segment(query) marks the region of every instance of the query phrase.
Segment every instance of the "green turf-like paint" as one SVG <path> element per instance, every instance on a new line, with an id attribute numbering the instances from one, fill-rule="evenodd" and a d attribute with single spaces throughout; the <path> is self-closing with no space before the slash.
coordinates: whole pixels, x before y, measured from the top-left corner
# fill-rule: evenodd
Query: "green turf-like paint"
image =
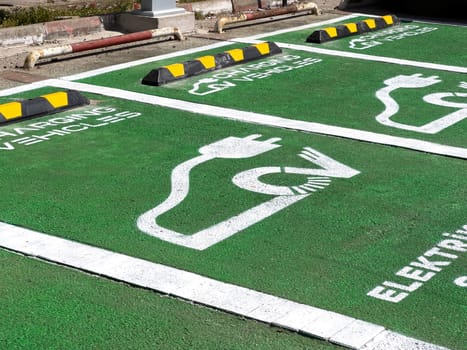
<path id="1" fill-rule="evenodd" d="M 223 348 L 234 349 L 303 349 L 309 347 L 320 350 L 337 350 L 342 348 L 323 341 L 305 337 L 284 330 L 278 331 L 274 328 L 253 321 L 249 321 L 202 307 L 195 307 L 182 301 L 162 296 L 156 293 L 88 275 L 0 250 L 0 261 L 4 275 L 0 287 L 0 292 L 6 307 L 1 307 L 2 326 L 0 330 L 0 345 L 5 349 L 58 348 L 76 349 L 91 348 L 184 349 L 188 348 L 205 349 Z M 56 337 L 59 330 L 61 337 Z"/>
<path id="2" fill-rule="evenodd" d="M 392 91 L 390 95 L 398 105 L 398 111 L 391 117 L 393 121 L 415 127 L 433 122 L 463 108 L 456 109 L 424 101 L 424 97 L 439 93 L 462 94 L 457 97 L 446 99 L 456 102 L 464 102 L 466 92 L 462 75 L 452 72 L 442 72 L 430 69 L 372 62 L 354 59 L 348 59 L 284 49 L 284 54 L 266 59 L 262 63 L 242 65 L 226 69 L 221 72 L 212 72 L 202 77 L 193 77 L 163 88 L 150 87 L 139 84 L 138 77 L 145 69 L 145 65 L 90 78 L 83 81 L 109 87 L 115 83 L 129 90 L 146 94 L 168 97 L 285 117 L 291 119 L 303 120 L 429 141 L 459 147 L 467 147 L 463 134 L 467 124 L 462 119 L 434 134 L 427 134 L 388 126 L 377 121 L 376 117 L 385 111 L 385 105 L 377 96 L 377 92 L 386 86 L 385 82 L 396 77 L 420 75 L 424 77 L 438 76 L 437 83 L 430 86 L 418 88 L 400 88 Z M 255 97 L 255 104 L 250 103 L 252 97 Z M 368 69 L 375 73 L 369 75 Z"/>
<path id="3" fill-rule="evenodd" d="M 63 118 L 75 114 L 86 117 L 51 128 L 87 124 L 87 129 L 49 137 L 46 141 L 28 145 L 15 144 L 15 150 L 1 152 L 2 164 L 9 174 L 0 180 L 9 195 L 0 197 L 0 220 L 187 270 L 217 279 L 288 298 L 370 321 L 420 339 L 455 348 L 460 346 L 463 334 L 461 305 L 464 290 L 451 281 L 463 275 L 463 256 L 401 303 L 398 309 L 365 294 L 438 241 L 440 232 L 456 229 L 465 222 L 465 161 L 347 140 L 216 119 L 160 107 L 87 94 L 94 104 L 73 113 L 62 113 L 55 117 Z M 256 167 L 277 166 L 303 167 L 308 162 L 296 156 L 307 145 L 361 172 L 358 176 L 331 185 L 281 212 L 202 252 L 194 251 L 143 234 L 136 228 L 136 219 L 144 210 L 164 200 L 170 192 L 170 172 L 180 163 L 197 155 L 200 147 L 231 136 L 245 137 L 254 134 L 262 134 L 264 139 L 280 137 L 282 146 L 257 157 L 236 160 L 218 159 L 207 162 L 191 173 L 192 190 L 183 203 L 161 217 L 161 224 L 188 234 L 223 220 L 267 199 L 269 195 L 241 190 L 231 182 L 237 173 Z M 307 179 L 297 175 L 297 179 L 281 178 L 278 183 L 299 186 Z M 426 324 L 426 315 L 434 315 L 440 322 Z M 31 130 L 24 136 L 43 135 Z M 263 181 L 273 182 L 272 175 Z"/>
<path id="4" fill-rule="evenodd" d="M 465 29 L 461 26 L 455 26 L 411 21 L 401 23 L 400 25 L 372 33 L 344 38 L 318 45 L 320 48 L 324 48 L 389 57 L 402 58 L 420 61 L 451 65 L 464 66 L 467 59 L 467 53 L 460 48 L 465 47 Z M 261 39 L 279 42 L 309 45 L 304 42 L 310 31 L 309 29 L 272 36 L 266 36 Z"/>

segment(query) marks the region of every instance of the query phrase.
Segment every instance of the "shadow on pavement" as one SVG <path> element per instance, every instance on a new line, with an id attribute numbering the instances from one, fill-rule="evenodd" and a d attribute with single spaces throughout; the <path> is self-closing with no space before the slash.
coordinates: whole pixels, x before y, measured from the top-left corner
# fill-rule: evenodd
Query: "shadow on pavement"
<path id="1" fill-rule="evenodd" d="M 407 17 L 416 19 L 431 20 L 453 23 L 467 24 L 467 16 L 464 2 L 459 0 L 428 1 L 428 0 L 380 0 L 372 3 L 364 5 L 364 0 L 360 6 L 358 0 L 352 3 L 347 10 L 353 12 L 358 12 L 379 15 L 394 14 L 402 18 Z"/>

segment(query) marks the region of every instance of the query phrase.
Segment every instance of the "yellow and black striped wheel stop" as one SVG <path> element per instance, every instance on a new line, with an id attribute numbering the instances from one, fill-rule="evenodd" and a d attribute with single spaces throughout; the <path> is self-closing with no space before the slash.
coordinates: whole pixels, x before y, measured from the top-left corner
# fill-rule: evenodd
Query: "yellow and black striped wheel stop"
<path id="1" fill-rule="evenodd" d="M 44 115 L 51 114 L 76 107 L 89 104 L 89 100 L 78 91 L 70 90 L 65 91 L 60 91 L 21 101 L 15 101 L 6 103 L 0 105 L 0 124 Z"/>
<path id="2" fill-rule="evenodd" d="M 362 34 L 386 28 L 400 24 L 400 20 L 394 15 L 388 15 L 380 17 L 369 18 L 359 22 L 339 25 L 335 27 L 329 27 L 317 30 L 314 31 L 306 40 L 306 42 L 315 43 L 322 43 L 354 35 Z"/>
<path id="3" fill-rule="evenodd" d="M 142 84 L 149 85 L 158 86 L 175 81 L 204 73 L 238 64 L 281 53 L 282 51 L 274 42 L 265 42 L 263 43 L 255 44 L 247 47 L 229 50 L 218 54 L 205 56 L 201 57 L 181 63 L 176 63 L 158 68 L 153 70 L 142 79 Z"/>

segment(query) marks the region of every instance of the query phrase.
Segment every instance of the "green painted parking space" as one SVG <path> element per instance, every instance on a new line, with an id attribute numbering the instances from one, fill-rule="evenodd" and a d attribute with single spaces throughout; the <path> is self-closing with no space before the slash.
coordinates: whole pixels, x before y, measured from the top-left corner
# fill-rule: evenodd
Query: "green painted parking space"
<path id="1" fill-rule="evenodd" d="M 347 315 L 384 326 L 409 336 L 456 349 L 465 345 L 465 290 L 462 286 L 466 259 L 465 184 L 466 162 L 462 160 L 350 140 L 243 123 L 101 95 L 84 93 L 92 104 L 75 110 L 2 126 L 0 154 L 4 174 L 0 181 L 7 194 L 0 199 L 0 221 L 9 223 L 193 272 L 212 278 Z M 24 97 L 53 92 L 57 88 L 46 88 L 15 96 Z"/>
<path id="2" fill-rule="evenodd" d="M 320 44 L 312 44 L 306 42 L 307 37 L 315 30 L 350 23 L 355 23 L 371 17 L 356 17 L 345 21 L 322 26 L 270 36 L 264 36 L 263 39 L 287 43 L 291 43 L 320 48 L 380 56 L 397 58 L 448 65 L 465 67 L 465 63 L 467 59 L 467 50 L 465 50 L 465 27 L 453 25 L 402 20 L 400 24 L 392 27 L 368 33 L 346 37 Z"/>
<path id="3" fill-rule="evenodd" d="M 15 238 L 2 222 L 106 250 L 105 254 L 119 253 L 122 265 L 126 256 L 177 269 L 158 277 L 162 282 L 176 280 L 185 272 L 195 273 L 198 279 L 187 282 L 201 287 L 189 293 L 182 283 L 178 296 L 206 305 L 212 304 L 189 297 L 207 286 L 218 289 L 220 281 L 232 289 L 247 288 L 245 305 L 256 291 L 279 298 L 283 304 L 296 302 L 328 311 L 356 319 L 355 324 L 369 323 L 426 342 L 453 349 L 465 349 L 466 309 L 465 302 L 467 238 L 465 175 L 466 171 L 467 89 L 463 27 L 403 20 L 400 26 L 317 45 L 304 42 L 312 27 L 261 37 L 237 39 L 238 43 L 157 58 L 37 84 L 0 97 L 0 114 L 5 121 L 0 128 L 0 156 L 2 163 L 0 210 L 0 233 Z M 33 320 L 41 317 L 68 283 L 81 286 L 84 297 L 96 299 L 93 305 L 104 303 L 113 292 L 125 299 L 130 293 L 108 281 L 89 281 L 87 275 L 57 273 L 57 267 L 33 265 L 2 250 L 0 258 L 24 279 L 14 287 L 1 287 L 14 306 L 3 315 L 14 323 L 22 322 L 16 310 L 31 309 Z M 236 60 L 243 55 L 238 49 L 264 41 L 276 42 L 283 52 L 154 87 L 140 83 L 152 69 L 170 65 L 172 74 L 181 74 L 181 62 L 198 58 L 211 68 L 212 56 L 230 49 Z M 18 102 L 44 95 L 53 97 L 51 104 L 60 108 L 67 105 L 62 91 L 69 89 L 79 91 L 90 103 L 65 111 L 10 123 L 21 115 Z M 125 315 L 149 306 L 155 312 L 168 306 L 148 301 L 146 291 L 138 291 L 137 301 L 117 315 L 118 323 L 137 333 L 154 320 L 150 314 L 125 321 Z M 112 305 L 100 308 L 71 300 L 65 305 L 79 332 L 86 333 L 90 329 L 77 326 L 85 316 L 72 311 L 82 307 L 98 322 L 106 322 Z M 39 294 L 44 278 L 32 278 L 30 267 L 57 282 L 42 298 L 44 306 L 31 308 L 26 297 L 12 298 L 22 289 Z M 19 327 L 8 327 L 6 346 L 16 346 L 24 338 L 32 347 L 42 344 L 38 336 Z M 245 341 L 285 348 L 302 347 L 303 340 L 252 335 Z M 272 323 L 314 336 L 320 335 L 294 325 L 305 321 L 308 314 L 293 311 Z M 158 321 L 170 328 L 186 315 L 186 309 L 171 305 L 174 315 Z M 180 347 L 205 345 L 180 329 Z M 101 326 L 91 342 L 97 346 L 114 332 Z M 192 311 L 185 320 L 208 317 L 222 324 L 225 319 Z M 79 257 L 62 242 L 54 253 Z M 234 324 L 231 346 L 246 328 Z M 276 305 L 271 304 L 240 316 L 250 317 Z M 326 339 L 336 344 L 347 336 L 337 336 Z M 92 248 L 81 257 L 83 264 L 91 257 Z M 147 341 L 162 342 L 169 338 L 154 336 Z M 213 329 L 195 327 L 196 331 L 219 333 Z M 48 332 L 54 323 L 35 329 Z M 355 16 L 343 22 L 357 22 L 364 18 Z M 54 251 L 54 246 L 43 243 L 43 250 Z M 344 344 L 364 342 L 357 337 Z M 432 48 L 435 43 L 439 52 L 434 55 Z"/>
<path id="4" fill-rule="evenodd" d="M 357 59 L 337 57 L 287 49 L 283 49 L 283 53 L 257 61 L 211 72 L 161 86 L 150 86 L 141 84 L 142 78 L 153 69 L 176 62 L 181 62 L 208 54 L 214 51 L 199 53 L 194 56 L 186 56 L 166 61 L 145 64 L 83 79 L 79 82 L 101 86 L 114 87 L 154 96 L 160 96 L 282 117 L 288 119 L 312 122 L 431 142 L 461 148 L 467 147 L 465 137 L 467 110 L 467 86 L 463 74 L 424 68 L 403 66 Z"/>
<path id="5" fill-rule="evenodd" d="M 3 349 L 62 348 L 72 349 L 93 348 L 105 349 L 112 348 L 162 349 L 201 348 L 212 348 L 213 340 L 217 347 L 233 349 L 302 349 L 310 347 L 319 350 L 344 349 L 319 340 L 298 336 L 294 333 L 267 327 L 254 321 L 235 318 L 230 315 L 199 307 L 170 298 L 156 295 L 151 291 L 134 289 L 130 286 L 99 278 L 0 250 L 0 261 L 2 265 L 2 282 L 0 286 L 3 301 L 6 306 L 1 308 L 2 326 L 0 330 L 0 343 Z"/>

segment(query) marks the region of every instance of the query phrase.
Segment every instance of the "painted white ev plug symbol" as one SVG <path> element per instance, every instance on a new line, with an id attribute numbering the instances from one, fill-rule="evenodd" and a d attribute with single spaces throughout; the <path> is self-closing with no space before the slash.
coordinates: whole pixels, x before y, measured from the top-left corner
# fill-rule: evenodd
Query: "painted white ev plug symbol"
<path id="1" fill-rule="evenodd" d="M 428 103 L 441 106 L 460 109 L 431 122 L 421 126 L 414 126 L 396 122 L 390 119 L 399 111 L 399 105 L 390 95 L 391 92 L 400 88 L 423 88 L 441 82 L 438 76 L 424 77 L 420 74 L 414 74 L 412 75 L 401 75 L 385 80 L 384 83 L 387 86 L 377 91 L 376 96 L 385 106 L 385 110 L 376 117 L 377 121 L 384 125 L 401 129 L 430 134 L 435 134 L 460 121 L 467 118 L 467 103 L 462 103 L 447 101 L 444 98 L 467 98 L 467 93 L 455 93 L 447 92 L 435 93 L 424 96 L 423 100 Z"/>
<path id="2" fill-rule="evenodd" d="M 220 81 L 216 78 L 203 78 L 194 84 L 192 89 L 189 90 L 189 93 L 196 95 L 202 96 L 218 92 L 231 87 L 235 87 L 236 85 L 228 81 Z"/>
<path id="3" fill-rule="evenodd" d="M 307 146 L 298 156 L 322 168 L 268 167 L 262 167 L 248 170 L 235 175 L 232 181 L 239 187 L 246 190 L 275 196 L 275 197 L 226 220 L 191 235 L 186 235 L 160 226 L 157 222 L 157 218 L 180 204 L 188 195 L 190 186 L 189 175 L 192 168 L 215 158 L 226 158 L 231 159 L 250 158 L 280 147 L 277 143 L 281 138 L 274 138 L 264 141 L 256 140 L 262 135 L 251 135 L 245 138 L 229 137 L 199 148 L 200 155 L 180 164 L 173 169 L 171 176 L 171 193 L 165 201 L 141 215 L 137 220 L 137 226 L 142 232 L 169 242 L 194 249 L 203 250 L 259 222 L 298 201 L 308 197 L 311 193 L 323 188 L 330 184 L 331 178 L 349 178 L 359 174 L 359 172 L 320 153 Z M 263 182 L 259 179 L 264 175 L 279 173 L 309 175 L 307 183 L 302 185 L 289 187 L 272 185 Z"/>

